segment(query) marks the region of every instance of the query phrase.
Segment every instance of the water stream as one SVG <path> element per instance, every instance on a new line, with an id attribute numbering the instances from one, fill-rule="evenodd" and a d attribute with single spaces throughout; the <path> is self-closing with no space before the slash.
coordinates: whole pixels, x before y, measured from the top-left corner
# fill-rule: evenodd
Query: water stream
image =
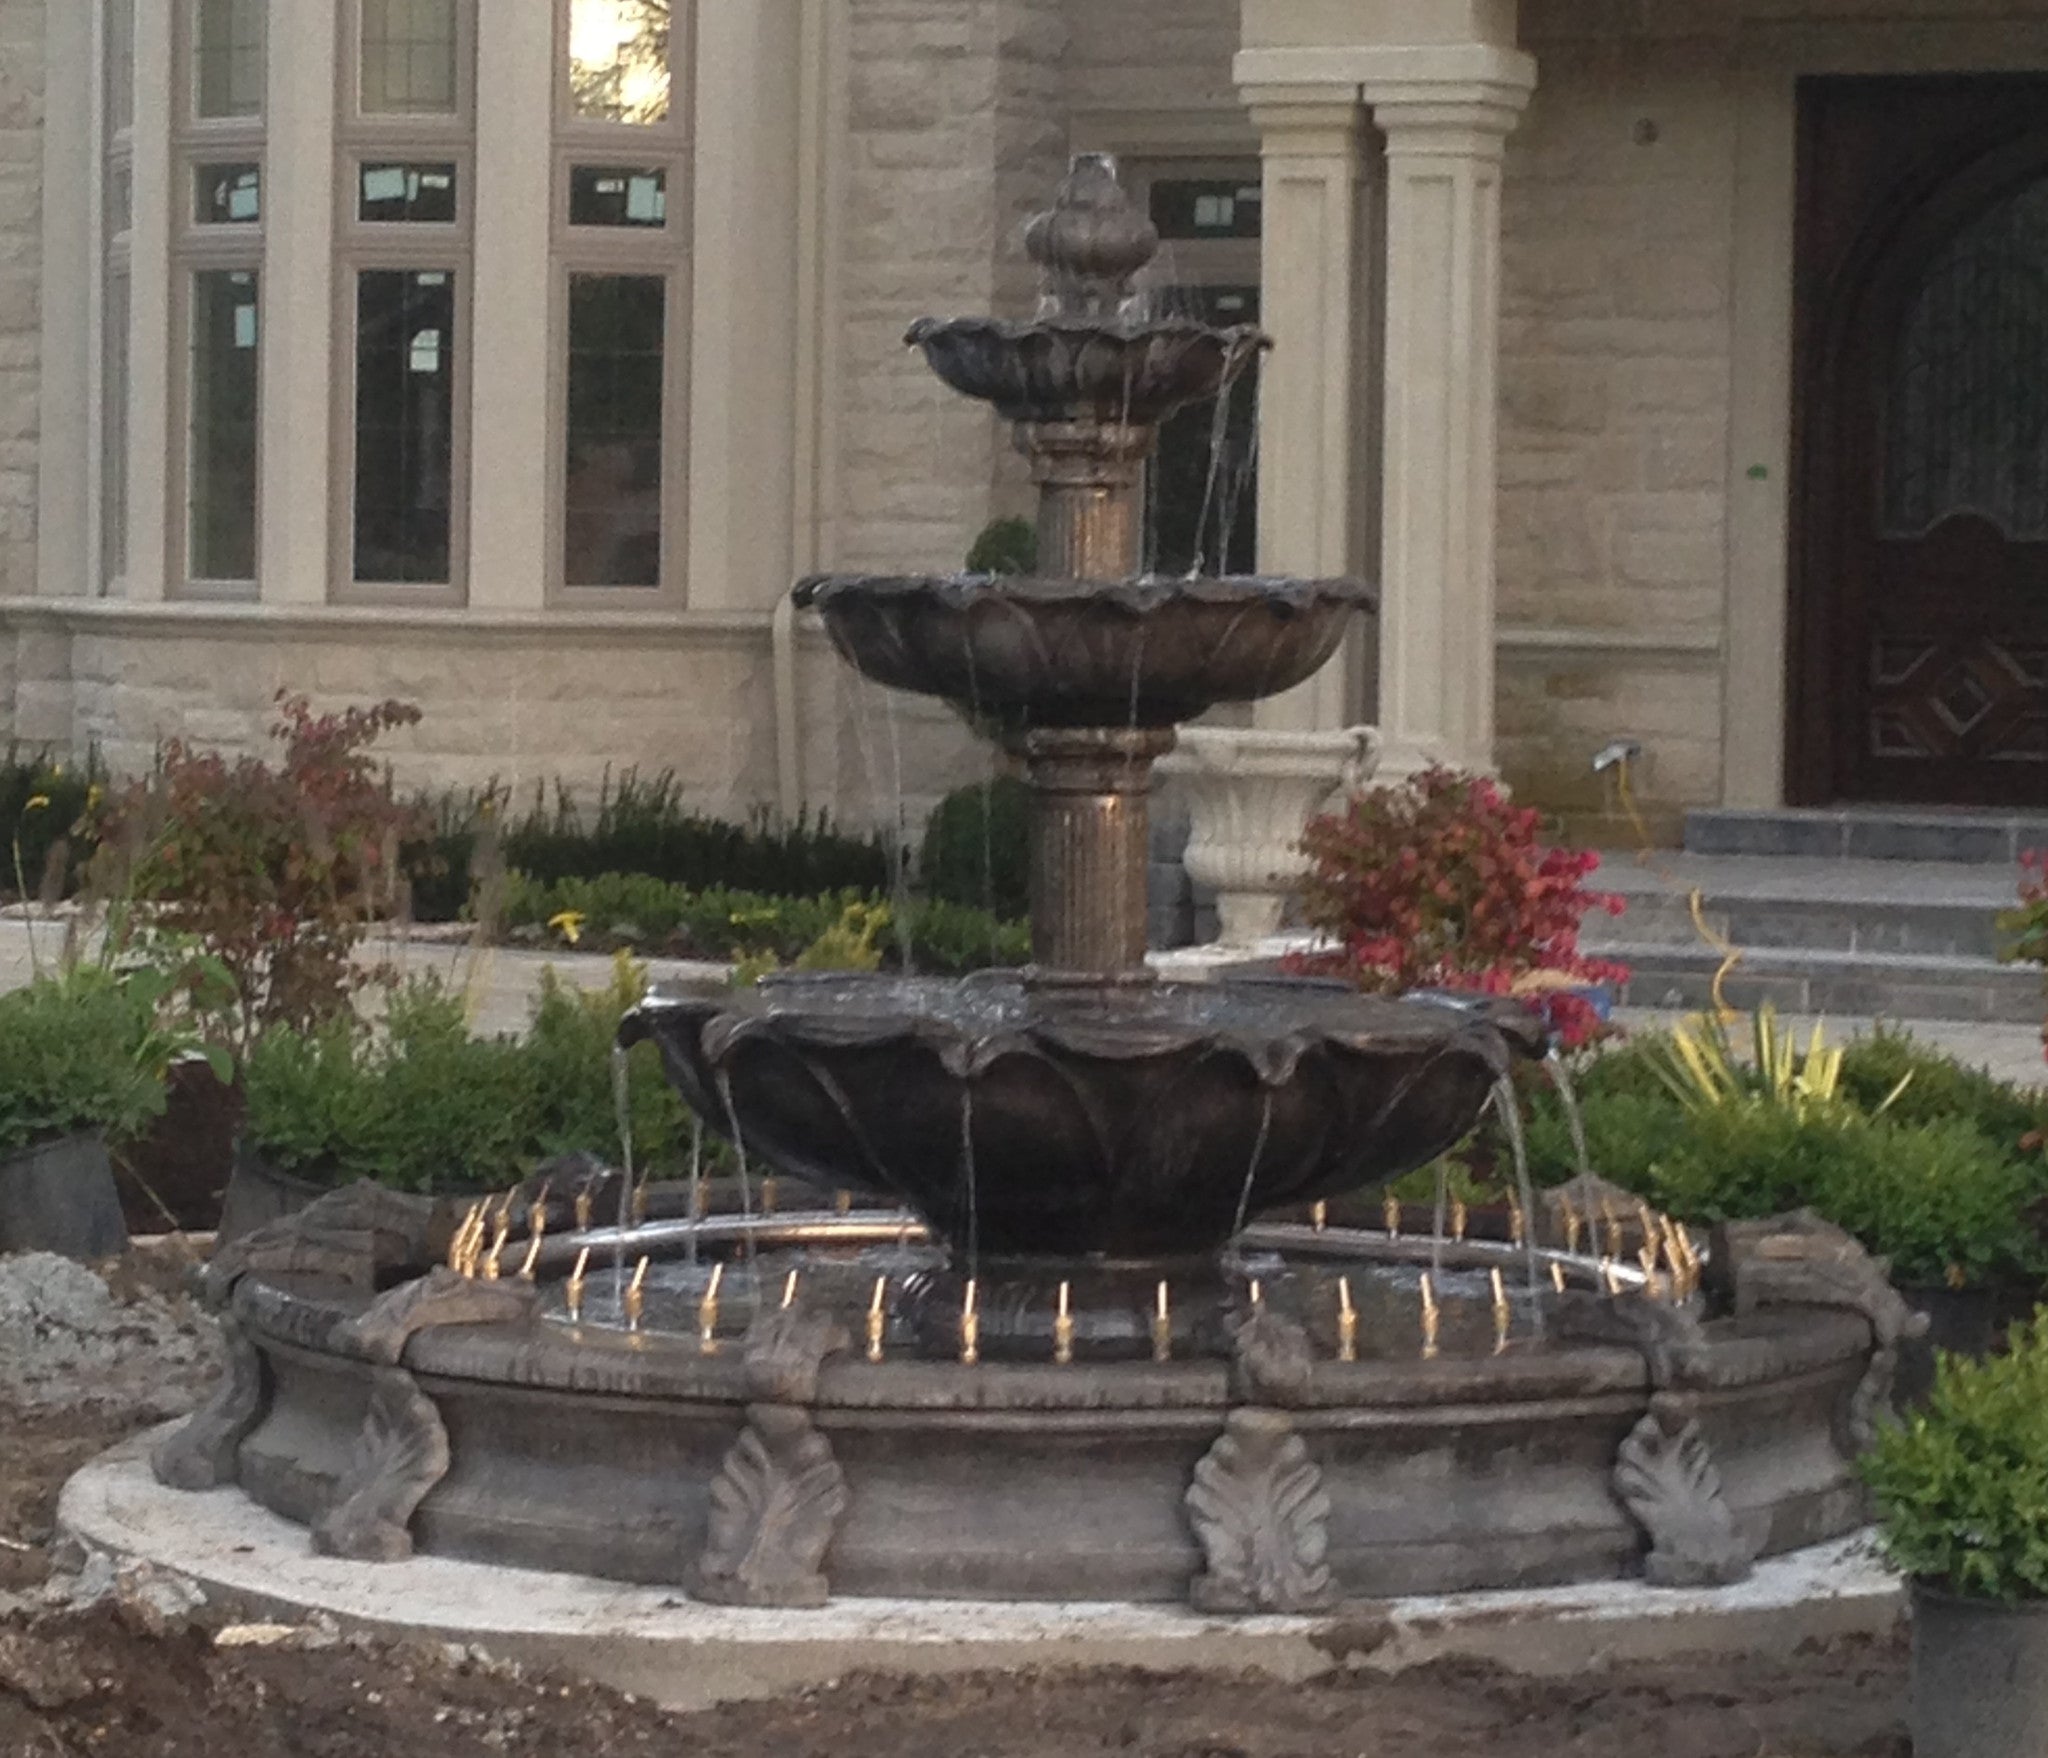
<path id="1" fill-rule="evenodd" d="M 743 1220 L 751 1223 L 754 1213 L 752 1179 L 738 1110 L 734 1104 L 729 1073 L 721 1069 L 717 1077 L 720 1097 L 725 1110 L 735 1154 Z M 741 1235 L 740 1256 L 747 1270 L 753 1312 L 758 1313 L 760 1301 L 759 1277 L 756 1272 L 754 1232 L 750 1225 Z"/>
<path id="2" fill-rule="evenodd" d="M 613 1248 L 613 1294 L 615 1311 L 623 1314 L 625 1235 L 630 1224 L 635 1178 L 630 1083 L 630 1051 L 616 1044 L 611 1051 L 611 1077 L 615 1117 L 620 1139 L 621 1170 L 616 1235 Z"/>
<path id="3" fill-rule="evenodd" d="M 1582 1176 L 1590 1175 L 1592 1170 L 1583 1114 L 1574 1085 L 1562 1056 L 1554 1047 L 1545 1056 L 1545 1064 L 1565 1115 L 1572 1145 L 1576 1170 Z"/>
<path id="4" fill-rule="evenodd" d="M 1522 1213 L 1522 1243 L 1531 1319 L 1539 1337 L 1545 1328 L 1545 1313 L 1540 1284 L 1537 1212 L 1525 1133 L 1511 1078 L 1504 1076 L 1494 1089 L 1493 1102 L 1507 1136 L 1515 1168 L 1517 1197 Z"/>

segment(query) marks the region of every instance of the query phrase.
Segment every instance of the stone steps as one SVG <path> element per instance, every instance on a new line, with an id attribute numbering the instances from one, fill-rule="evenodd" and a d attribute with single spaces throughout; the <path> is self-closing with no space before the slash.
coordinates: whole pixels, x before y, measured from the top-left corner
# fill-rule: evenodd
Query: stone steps
<path id="1" fill-rule="evenodd" d="M 1686 814 L 1684 840 L 1686 853 L 1703 855 L 1885 860 L 2012 865 L 2024 850 L 2048 847 L 2048 812 L 1994 812 L 1959 809 L 1823 808 L 1763 810 L 1721 808 L 1692 810 Z"/>

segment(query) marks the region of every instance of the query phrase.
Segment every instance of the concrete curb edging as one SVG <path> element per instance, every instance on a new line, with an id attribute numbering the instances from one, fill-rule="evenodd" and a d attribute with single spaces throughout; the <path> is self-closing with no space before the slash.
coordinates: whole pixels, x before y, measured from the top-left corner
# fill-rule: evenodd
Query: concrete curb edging
<path id="1" fill-rule="evenodd" d="M 241 1616 L 290 1621 L 325 1613 L 346 1631 L 476 1645 L 497 1658 L 576 1673 L 679 1710 L 813 1687 L 855 1671 L 929 1675 L 1013 1667 L 1113 1666 L 1265 1673 L 1292 1681 L 1347 1667 L 1394 1671 L 1442 1657 L 1482 1658 L 1527 1673 L 1584 1673 L 1618 1661 L 1787 1650 L 1802 1641 L 1891 1632 L 1903 1614 L 1903 1592 L 1860 1536 L 1768 1561 L 1741 1587 L 1696 1591 L 1656 1590 L 1632 1582 L 1354 1604 L 1326 1617 L 1215 1618 L 1172 1606 L 841 1600 L 818 1612 L 757 1611 L 695 1604 L 678 1591 L 424 1557 L 386 1566 L 313 1556 L 304 1530 L 257 1507 L 236 1488 L 193 1494 L 162 1488 L 148 1471 L 148 1434 L 128 1441 L 77 1472 L 62 1491 L 60 1525 L 83 1545 L 180 1573 Z"/>

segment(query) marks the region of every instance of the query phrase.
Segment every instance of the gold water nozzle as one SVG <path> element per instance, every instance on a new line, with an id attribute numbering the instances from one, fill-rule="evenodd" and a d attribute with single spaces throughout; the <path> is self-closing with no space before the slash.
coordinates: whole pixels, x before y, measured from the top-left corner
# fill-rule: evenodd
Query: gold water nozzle
<path id="1" fill-rule="evenodd" d="M 1160 1280 L 1156 1287 L 1154 1312 L 1151 1322 L 1151 1336 L 1154 1361 L 1163 1363 L 1172 1360 L 1172 1325 L 1169 1284 L 1166 1280 Z"/>
<path id="2" fill-rule="evenodd" d="M 580 1251 L 570 1277 L 564 1287 L 565 1308 L 572 1324 L 580 1323 L 586 1290 L 586 1275 L 590 1249 L 586 1246 Z"/>
<path id="3" fill-rule="evenodd" d="M 1358 1360 L 1358 1314 L 1353 1299 L 1349 1276 L 1339 1278 L 1338 1343 L 1338 1358 L 1341 1362 L 1352 1363 Z"/>
<path id="4" fill-rule="evenodd" d="M 876 1277 L 865 1318 L 866 1360 L 873 1365 L 884 1361 L 884 1343 L 887 1321 L 886 1306 L 887 1274 L 881 1274 Z"/>
<path id="5" fill-rule="evenodd" d="M 976 1279 L 970 1278 L 966 1284 L 960 1318 L 960 1349 L 959 1358 L 962 1365 L 973 1366 L 980 1361 L 980 1316 L 978 1310 L 978 1285 Z"/>
<path id="6" fill-rule="evenodd" d="M 645 1294 L 644 1286 L 650 1260 L 644 1254 L 639 1260 L 632 1279 L 624 1293 L 623 1304 L 629 1332 L 636 1333 L 640 1331 L 644 1308 Z"/>
<path id="7" fill-rule="evenodd" d="M 1057 1365 L 1071 1365 L 1074 1355 L 1075 1322 L 1071 1310 L 1070 1284 L 1063 1280 L 1058 1286 L 1056 1311 L 1054 1319 L 1054 1342 L 1053 1359 Z"/>
<path id="8" fill-rule="evenodd" d="M 710 1353 L 717 1349 L 716 1331 L 719 1309 L 719 1293 L 726 1265 L 721 1262 L 713 1266 L 712 1273 L 699 1302 L 697 1311 L 700 1351 Z"/>

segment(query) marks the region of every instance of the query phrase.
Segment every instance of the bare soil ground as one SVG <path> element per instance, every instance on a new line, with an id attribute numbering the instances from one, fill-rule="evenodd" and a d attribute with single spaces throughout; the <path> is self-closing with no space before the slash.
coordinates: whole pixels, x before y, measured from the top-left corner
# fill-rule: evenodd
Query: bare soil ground
<path id="1" fill-rule="evenodd" d="M 250 1631 L 161 1578 L 119 1577 L 58 1545 L 52 1531 L 57 1491 L 72 1468 L 204 1385 L 204 1361 L 187 1361 L 140 1396 L 122 1351 L 160 1347 L 166 1294 L 175 1308 L 179 1264 L 126 1264 L 112 1279 L 117 1304 L 144 1316 L 121 1332 L 103 1374 L 79 1373 L 65 1399 L 0 1378 L 0 1758 L 542 1758 L 582 1752 L 674 1758 L 1431 1758 L 1577 1758 L 1644 1752 L 1659 1758 L 1904 1758 L 1902 1646 L 1841 1643 L 1763 1660 L 1622 1667 L 1539 1681 L 1471 1665 L 1445 1664 L 1390 1678 L 1356 1672 L 1291 1686 L 1254 1676 L 1041 1670 L 927 1681 L 862 1676 L 794 1697 L 679 1716 L 579 1681 L 531 1676 L 472 1652 L 354 1641 L 322 1629 Z M 0 1333 L 29 1322 L 0 1292 Z"/>

